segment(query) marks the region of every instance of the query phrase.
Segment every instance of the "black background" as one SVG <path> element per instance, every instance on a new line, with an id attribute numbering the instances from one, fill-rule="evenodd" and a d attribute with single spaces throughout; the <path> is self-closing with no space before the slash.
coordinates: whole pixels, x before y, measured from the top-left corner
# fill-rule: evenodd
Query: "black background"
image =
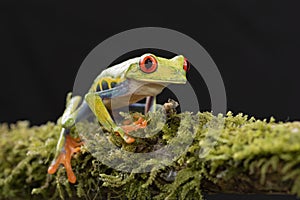
<path id="1" fill-rule="evenodd" d="M 28 119 L 33 124 L 41 124 L 49 120 L 54 121 L 60 116 L 64 109 L 65 95 L 72 89 L 77 70 L 88 53 L 97 45 L 108 37 L 128 29 L 146 26 L 154 26 L 170 28 L 188 35 L 200 43 L 208 52 L 217 65 L 225 83 L 228 103 L 228 109 L 235 113 L 242 112 L 257 118 L 268 118 L 272 116 L 279 120 L 285 121 L 300 120 L 299 63 L 300 42 L 299 11 L 299 1 L 203 1 L 182 1 L 158 2 L 141 0 L 137 2 L 125 1 L 88 1 L 84 2 L 66 1 L 62 2 L 48 1 L 11 1 L 5 0 L 0 2 L 0 47 L 1 51 L 0 92 L 0 122 L 7 122 L 12 123 L 22 119 Z M 225 196 L 229 199 L 254 199 L 254 196 Z M 275 199 L 275 197 L 255 196 L 255 199 Z M 210 199 L 219 199 L 223 197 L 215 196 Z M 286 197 L 277 197 L 277 199 L 286 199 Z"/>

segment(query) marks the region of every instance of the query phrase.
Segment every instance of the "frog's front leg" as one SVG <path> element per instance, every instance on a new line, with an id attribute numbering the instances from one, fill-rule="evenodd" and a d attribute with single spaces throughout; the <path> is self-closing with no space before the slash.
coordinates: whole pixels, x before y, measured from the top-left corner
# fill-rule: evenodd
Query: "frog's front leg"
<path id="1" fill-rule="evenodd" d="M 82 107 L 77 108 L 81 100 L 82 99 L 78 96 L 71 98 L 71 94 L 69 94 L 67 98 L 67 103 L 65 111 L 61 119 L 61 123 L 62 129 L 60 135 L 60 137 L 57 144 L 56 151 L 55 159 L 54 160 L 48 169 L 48 173 L 50 174 L 54 174 L 57 170 L 61 163 L 62 164 L 63 164 L 66 170 L 69 182 L 74 183 L 76 182 L 76 175 L 75 177 L 73 170 L 72 172 L 71 161 L 72 155 L 77 152 L 80 151 L 80 147 L 82 144 L 79 139 L 72 138 L 69 133 L 70 133 L 70 129 L 74 126 L 76 118 L 78 112 Z"/>
<path id="2" fill-rule="evenodd" d="M 129 136 L 128 132 L 139 129 L 140 128 L 144 128 L 145 123 L 142 125 L 136 124 L 133 126 L 131 126 L 135 128 L 125 128 L 125 126 L 120 127 L 116 125 L 114 121 L 112 119 L 99 94 L 95 93 L 88 93 L 85 97 L 85 101 L 86 101 L 90 108 L 97 118 L 100 124 L 106 129 L 117 133 L 123 138 L 125 142 L 129 144 L 134 142 L 136 140 L 135 139 Z"/>

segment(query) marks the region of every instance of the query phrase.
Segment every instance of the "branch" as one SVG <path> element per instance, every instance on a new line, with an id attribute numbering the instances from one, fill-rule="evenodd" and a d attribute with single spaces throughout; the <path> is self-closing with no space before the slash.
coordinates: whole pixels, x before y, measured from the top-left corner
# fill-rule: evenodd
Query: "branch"
<path id="1" fill-rule="evenodd" d="M 147 137 L 138 139 L 131 145 L 125 143 L 121 138 L 113 133 L 103 132 L 98 123 L 84 122 L 71 134 L 80 135 L 84 139 L 85 145 L 72 161 L 72 167 L 77 177 L 77 183 L 71 185 L 67 180 L 65 171 L 62 166 L 55 175 L 47 175 L 47 169 L 53 159 L 56 145 L 59 135 L 60 127 L 50 122 L 44 125 L 30 127 L 28 122 L 20 122 L 10 125 L 4 124 L 0 125 L 0 198 L 29 198 L 33 199 L 46 198 L 101 198 L 105 199 L 112 198 L 122 199 L 145 198 L 164 199 L 181 198 L 202 198 L 204 193 L 259 193 L 272 194 L 276 193 L 300 195 L 300 122 L 277 122 L 272 118 L 268 120 L 259 120 L 240 114 L 235 116 L 230 112 L 225 116 L 214 116 L 209 112 L 193 114 L 189 113 L 178 114 L 169 112 L 167 118 L 167 123 L 161 122 L 165 112 L 157 112 L 143 116 L 150 122 L 147 128 L 136 131 L 135 135 Z M 161 149 L 167 145 L 171 148 L 172 154 L 166 151 L 163 156 L 139 164 L 140 173 L 132 173 L 119 171 L 129 162 L 129 157 L 122 155 L 122 151 L 134 152 L 132 159 L 140 153 L 148 153 Z M 102 164 L 113 159 L 118 160 L 118 165 L 114 168 Z M 119 147 L 113 151 L 107 151 L 106 144 L 112 144 Z M 183 152 L 180 144 L 189 144 Z M 126 119 L 133 117 L 128 114 L 122 113 Z M 157 134 L 151 135 L 158 129 L 162 129 Z"/>

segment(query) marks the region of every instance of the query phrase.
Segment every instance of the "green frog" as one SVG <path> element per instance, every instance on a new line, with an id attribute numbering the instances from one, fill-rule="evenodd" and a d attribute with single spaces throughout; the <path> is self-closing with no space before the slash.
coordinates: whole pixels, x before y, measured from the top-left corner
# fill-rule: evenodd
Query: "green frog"
<path id="1" fill-rule="evenodd" d="M 189 68 L 189 64 L 186 58 L 181 55 L 176 56 L 170 59 L 159 57 L 151 53 L 147 53 L 139 57 L 133 58 L 106 69 L 97 76 L 87 94 L 85 95 L 83 101 L 81 96 L 77 96 L 71 97 L 71 93 L 68 94 L 66 108 L 61 118 L 60 123 L 62 128 L 56 149 L 56 154 L 54 160 L 48 169 L 48 174 L 54 174 L 62 163 L 66 170 L 69 182 L 76 183 L 76 177 L 71 166 L 71 160 L 74 153 L 79 152 L 83 143 L 80 139 L 71 137 L 70 130 L 74 127 L 76 122 L 80 121 L 87 112 L 92 112 L 103 127 L 109 131 L 118 134 L 126 143 L 130 144 L 135 142 L 135 138 L 130 136 L 130 132 L 147 126 L 147 121 L 141 117 L 129 124 L 123 126 L 116 123 L 111 116 L 111 110 L 135 104 L 142 99 L 147 99 L 144 108 L 145 112 L 149 111 L 150 107 L 155 107 L 156 102 L 155 97 L 169 84 L 186 84 L 186 74 Z"/>

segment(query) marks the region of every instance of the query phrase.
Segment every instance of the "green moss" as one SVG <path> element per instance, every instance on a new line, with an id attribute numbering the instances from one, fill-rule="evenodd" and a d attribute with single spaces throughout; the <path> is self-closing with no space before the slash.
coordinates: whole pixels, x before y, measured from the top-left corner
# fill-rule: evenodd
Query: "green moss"
<path id="1" fill-rule="evenodd" d="M 62 166 L 55 175 L 47 175 L 47 169 L 54 156 L 56 144 L 61 128 L 53 123 L 38 126 L 30 127 L 28 122 L 20 122 L 10 125 L 4 124 L 0 125 L 0 199 L 25 198 L 37 199 L 41 198 L 66 199 L 70 198 L 103 199 L 115 198 L 122 199 L 151 199 L 184 199 L 201 198 L 204 193 L 219 192 L 238 193 L 275 192 L 300 195 L 300 122 L 277 122 L 272 118 L 268 120 L 258 120 L 239 114 L 235 116 L 230 112 L 225 116 L 214 116 L 209 112 L 193 114 L 189 113 L 169 114 L 164 124 L 162 111 L 143 116 L 148 120 L 149 126 L 145 129 L 141 129 L 135 132 L 135 136 L 147 136 L 147 138 L 139 138 L 131 145 L 127 144 L 118 136 L 112 133 L 104 132 L 97 123 L 85 123 L 79 124 L 77 131 L 72 133 L 81 135 L 85 141 L 85 145 L 72 161 L 73 170 L 77 177 L 77 184 L 70 184 L 67 179 L 65 171 Z M 126 170 L 126 164 L 138 164 L 131 161 L 140 153 L 151 152 L 169 145 L 172 153 L 169 157 L 163 157 L 159 160 L 152 159 L 139 164 L 139 170 L 143 173 L 129 173 L 118 171 L 105 165 L 105 161 L 116 160 L 118 164 L 116 168 Z M 129 155 L 121 153 L 125 150 L 134 153 Z M 113 150 L 109 149 L 109 143 L 117 147 Z M 133 116 L 123 112 L 124 117 L 129 118 Z M 176 148 L 188 144 L 187 149 Z"/>

